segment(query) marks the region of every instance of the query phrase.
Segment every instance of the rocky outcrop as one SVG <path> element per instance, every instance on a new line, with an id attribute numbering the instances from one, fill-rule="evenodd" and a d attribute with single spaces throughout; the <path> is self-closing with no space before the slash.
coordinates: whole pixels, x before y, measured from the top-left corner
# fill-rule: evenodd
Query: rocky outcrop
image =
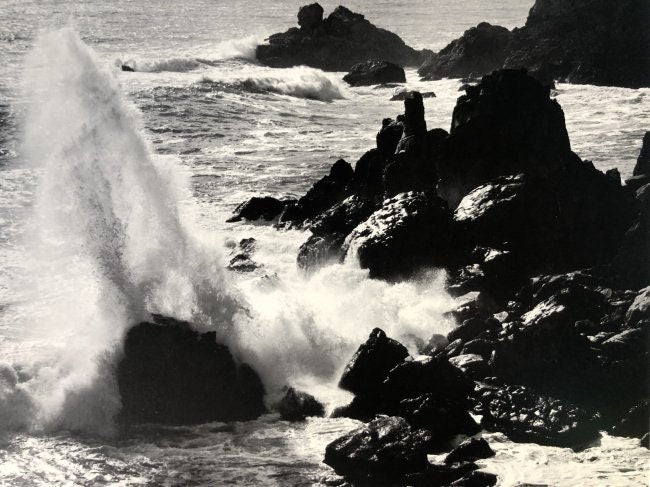
<path id="1" fill-rule="evenodd" d="M 483 23 L 467 31 L 439 52 L 429 56 L 420 68 L 420 75 L 428 79 L 447 77 L 480 76 L 498 68 L 526 68 L 540 79 L 635 88 L 650 86 L 650 65 L 647 61 L 646 46 L 650 45 L 650 35 L 646 27 L 650 17 L 650 13 L 644 0 L 624 0 L 613 3 L 606 0 L 582 0 L 571 2 L 564 2 L 556 0 L 537 0 L 531 10 L 525 25 L 510 32 L 504 28 Z"/>
<path id="2" fill-rule="evenodd" d="M 337 7 L 327 18 L 322 18 L 323 9 L 316 3 L 300 9 L 298 17 L 300 28 L 294 27 L 283 33 L 274 34 L 268 38 L 268 43 L 257 46 L 256 57 L 262 64 L 273 67 L 287 67 L 305 65 L 329 71 L 349 71 L 354 65 L 374 59 L 379 59 L 401 66 L 420 66 L 423 54 L 406 45 L 400 37 L 393 33 L 373 25 L 363 15 L 353 12 L 342 6 Z"/>
<path id="3" fill-rule="evenodd" d="M 237 206 L 233 213 L 233 216 L 226 221 L 229 222 L 237 222 L 243 220 L 255 221 L 256 220 L 263 220 L 270 221 L 275 219 L 284 211 L 286 207 L 295 204 L 295 200 L 281 200 L 271 197 L 254 197 Z"/>
<path id="4" fill-rule="evenodd" d="M 350 72 L 343 77 L 343 80 L 352 86 L 363 86 L 388 83 L 402 83 L 406 82 L 405 72 L 403 68 L 395 64 L 386 61 L 374 60 L 371 60 L 356 64 L 351 68 Z"/>
<path id="5" fill-rule="evenodd" d="M 191 424 L 213 421 L 242 421 L 254 419 L 266 412 L 263 400 L 265 392 L 261 380 L 255 371 L 246 364 L 237 364 L 227 347 L 218 343 L 214 332 L 200 333 L 193 331 L 188 323 L 158 316 L 155 323 L 141 323 L 130 329 L 125 339 L 122 357 L 117 366 L 116 374 L 122 405 L 119 417 L 121 423 L 125 425 L 144 423 Z"/>
<path id="6" fill-rule="evenodd" d="M 439 177 L 438 192 L 454 208 L 463 196 L 479 185 L 499 176 L 522 174 L 548 177 L 561 171 L 572 159 L 572 155 L 563 112 L 557 101 L 550 99 L 548 89 L 522 71 L 504 70 L 485 76 L 478 85 L 466 87 L 466 95 L 460 97 L 454 110 L 450 135 L 443 155 L 437 163 Z"/>
<path id="7" fill-rule="evenodd" d="M 453 463 L 472 461 L 491 457 L 496 455 L 485 439 L 481 438 L 469 438 L 461 443 L 450 453 L 446 456 L 444 461 L 448 464 Z"/>
<path id="8" fill-rule="evenodd" d="M 573 405 L 551 397 L 539 395 L 527 388 L 519 386 L 499 386 L 483 385 L 478 388 L 477 397 L 478 404 L 476 412 L 483 415 L 481 425 L 491 431 L 501 431 L 514 441 L 539 443 L 537 444 L 580 448 L 599 438 L 598 426 L 593 415 Z"/>
<path id="9" fill-rule="evenodd" d="M 442 50 L 427 57 L 418 70 L 424 79 L 433 80 L 444 78 L 479 78 L 484 75 L 502 67 L 506 59 L 513 34 L 506 28 L 483 22 L 465 32 L 462 37 L 453 41 Z"/>
<path id="10" fill-rule="evenodd" d="M 323 405 L 311 395 L 304 392 L 295 390 L 291 387 L 287 389 L 285 394 L 276 406 L 276 409 L 280 415 L 280 418 L 287 421 L 302 421 L 309 417 L 321 417 L 325 415 L 325 409 Z"/>
<path id="11" fill-rule="evenodd" d="M 364 395 L 373 395 L 377 393 L 389 371 L 408 356 L 408 351 L 402 344 L 386 336 L 384 331 L 376 327 L 371 333 L 367 341 L 361 345 L 344 370 L 338 386 L 353 393 Z"/>
<path id="12" fill-rule="evenodd" d="M 626 185 L 632 189 L 637 190 L 643 186 L 650 183 L 650 132 L 646 132 L 643 138 L 642 147 L 633 171 L 633 176 L 626 181 Z"/>

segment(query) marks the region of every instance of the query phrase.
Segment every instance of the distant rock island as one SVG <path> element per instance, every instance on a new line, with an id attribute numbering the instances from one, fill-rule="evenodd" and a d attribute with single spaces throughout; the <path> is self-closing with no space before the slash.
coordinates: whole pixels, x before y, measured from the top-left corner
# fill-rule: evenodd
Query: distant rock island
<path id="1" fill-rule="evenodd" d="M 637 88 L 650 86 L 650 58 L 648 54 L 650 47 L 650 5 L 647 0 L 577 0 L 573 1 L 549 0 L 537 0 L 531 10 L 524 26 L 510 31 L 503 27 L 482 23 L 470 29 L 439 52 L 430 55 L 419 69 L 419 74 L 426 79 L 437 79 L 451 77 L 478 77 L 500 68 L 524 68 L 542 80 L 559 80 L 564 82 Z"/>
<path id="2" fill-rule="evenodd" d="M 650 6 L 647 0 L 576 0 L 571 2 L 558 0 L 537 0 L 531 9 L 525 25 L 511 30 L 484 22 L 468 30 L 437 53 L 429 50 L 417 50 L 409 46 L 396 34 L 375 26 L 362 15 L 340 5 L 325 18 L 323 8 L 317 3 L 301 7 L 298 14 L 298 26 L 270 36 L 267 43 L 257 47 L 256 56 L 260 63 L 273 67 L 309 66 L 329 71 L 350 71 L 356 64 L 385 61 L 401 67 L 419 67 L 419 75 L 428 81 L 446 78 L 478 78 L 497 69 L 527 69 L 529 73 L 547 85 L 554 80 L 563 82 L 635 88 L 650 87 L 650 28 Z"/>
<path id="3" fill-rule="evenodd" d="M 353 12 L 341 5 L 324 18 L 324 9 L 317 2 L 300 8 L 298 15 L 298 27 L 292 27 L 287 32 L 270 35 L 267 44 L 259 45 L 256 52 L 257 60 L 265 65 L 273 67 L 287 67 L 304 65 L 329 71 L 349 71 L 354 65 L 371 60 L 383 60 L 402 67 L 406 66 L 419 67 L 429 51 L 418 51 L 410 47 L 396 34 L 375 26 L 361 14 Z"/>

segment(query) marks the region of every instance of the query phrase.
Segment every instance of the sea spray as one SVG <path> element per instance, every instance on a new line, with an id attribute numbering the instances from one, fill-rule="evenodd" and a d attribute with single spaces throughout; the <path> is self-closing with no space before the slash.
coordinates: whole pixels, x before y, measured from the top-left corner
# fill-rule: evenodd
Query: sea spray
<path id="1" fill-rule="evenodd" d="M 161 169 L 151 156 L 137 115 L 123 95 L 111 69 L 103 66 L 70 28 L 41 35 L 27 63 L 25 84 L 27 104 L 24 126 L 24 155 L 39 175 L 26 258 L 32 271 L 26 280 L 26 286 L 60 288 L 59 297 L 43 300 L 43 311 L 23 318 L 27 336 L 36 334 L 52 348 L 45 363 L 31 365 L 31 378 L 26 385 L 38 407 L 35 422 L 39 427 L 58 426 L 100 433 L 111 432 L 111 419 L 120 406 L 111 368 L 113 350 L 119 351 L 120 340 L 129 326 L 147 318 L 151 312 L 173 315 L 193 322 L 200 328 L 217 329 L 220 339 L 227 343 L 233 319 L 241 307 L 230 291 L 217 253 L 204 251 L 188 235 L 178 213 L 179 196 L 174 179 L 179 175 Z"/>

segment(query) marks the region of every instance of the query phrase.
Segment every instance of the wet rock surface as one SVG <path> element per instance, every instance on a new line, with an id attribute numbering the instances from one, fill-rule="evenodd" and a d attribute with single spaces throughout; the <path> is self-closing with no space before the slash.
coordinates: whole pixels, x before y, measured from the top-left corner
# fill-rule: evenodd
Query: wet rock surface
<path id="1" fill-rule="evenodd" d="M 293 388 L 288 388 L 285 394 L 276 406 L 276 409 L 279 413 L 281 419 L 289 421 L 302 421 L 309 417 L 323 417 L 325 413 L 324 405 L 311 395 Z"/>
<path id="2" fill-rule="evenodd" d="M 215 332 L 199 333 L 193 330 L 189 323 L 162 317 L 156 317 L 155 323 L 142 323 L 135 326 L 127 333 L 124 345 L 124 354 L 117 366 L 116 376 L 122 403 L 122 409 L 119 415 L 120 422 L 126 426 L 141 423 L 195 424 L 213 421 L 242 421 L 255 419 L 266 412 L 263 400 L 265 392 L 260 378 L 252 368 L 245 364 L 237 364 L 227 347 L 216 342 Z"/>

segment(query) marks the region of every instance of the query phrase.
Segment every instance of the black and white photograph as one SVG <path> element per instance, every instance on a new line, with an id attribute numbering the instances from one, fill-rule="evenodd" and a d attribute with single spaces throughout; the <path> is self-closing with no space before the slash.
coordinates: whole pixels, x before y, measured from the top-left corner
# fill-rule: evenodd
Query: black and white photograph
<path id="1" fill-rule="evenodd" d="M 0 487 L 629 487 L 650 487 L 650 0 L 317 0 L 0 0 Z"/>

